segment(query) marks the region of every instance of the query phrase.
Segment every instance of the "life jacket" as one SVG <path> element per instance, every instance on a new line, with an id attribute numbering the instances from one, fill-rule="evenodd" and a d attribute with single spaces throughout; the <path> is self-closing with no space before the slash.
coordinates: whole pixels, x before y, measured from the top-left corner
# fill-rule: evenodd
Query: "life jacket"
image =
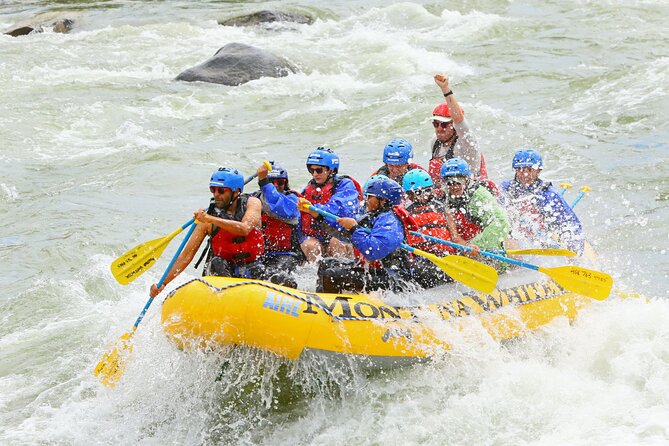
<path id="1" fill-rule="evenodd" d="M 449 203 L 449 207 L 454 211 L 454 218 L 459 235 L 467 241 L 469 241 L 483 231 L 482 223 L 479 219 L 471 214 L 469 210 L 469 204 L 472 194 L 480 186 L 485 184 L 474 180 L 467 188 L 463 196 Z"/>
<path id="2" fill-rule="evenodd" d="M 298 218 L 288 219 L 279 216 L 271 210 L 266 201 L 264 194 L 259 190 L 255 196 L 261 200 L 262 206 L 262 223 L 265 245 L 265 253 L 272 253 L 282 252 L 289 253 L 296 253 L 300 250 L 299 245 L 297 226 L 299 221 Z M 286 194 L 293 194 L 299 196 L 300 193 L 290 190 L 283 193 Z"/>
<path id="3" fill-rule="evenodd" d="M 467 241 L 469 241 L 477 235 L 482 232 L 482 227 L 474 221 L 477 221 L 470 216 L 467 212 L 463 212 L 461 209 L 457 209 L 454 215 L 454 219 L 460 236 Z"/>
<path id="4" fill-rule="evenodd" d="M 406 209 L 411 215 L 415 221 L 418 227 L 417 231 L 427 235 L 446 240 L 451 240 L 451 235 L 448 229 L 446 214 L 446 207 L 441 203 L 433 199 L 429 202 L 424 204 L 420 203 L 414 203 Z M 455 249 L 448 247 L 447 245 L 435 243 L 423 238 L 409 234 L 408 237 L 408 243 L 417 248 L 438 255 L 445 255 L 451 252 L 455 252 Z"/>
<path id="5" fill-rule="evenodd" d="M 265 248 L 263 233 L 257 228 L 253 228 L 247 236 L 242 236 L 233 234 L 216 226 L 214 226 L 210 240 L 212 255 L 216 257 L 220 257 L 234 264 L 243 264 L 255 261 L 260 255 L 264 254 Z M 241 194 L 238 199 L 235 214 L 231 216 L 225 211 L 210 207 L 209 213 L 214 216 L 223 219 L 241 222 L 246 212 L 249 195 L 245 194 Z"/>
<path id="6" fill-rule="evenodd" d="M 453 142 L 446 152 L 446 154 L 440 157 L 433 157 L 429 162 L 429 173 L 438 188 L 442 183 L 441 172 L 441 168 L 444 162 L 454 157 L 454 149 L 458 136 L 456 135 Z M 492 180 L 488 178 L 486 163 L 483 153 L 481 151 L 481 163 L 479 169 L 480 174 L 477 179 L 495 196 L 499 196 L 500 192 L 496 184 Z M 433 146 L 433 154 L 437 153 L 438 149 L 444 144 L 440 141 L 436 139 Z"/>
<path id="7" fill-rule="evenodd" d="M 370 177 L 376 175 L 384 175 L 390 178 L 389 173 L 390 173 L 388 168 L 386 164 L 382 166 L 370 175 Z M 409 163 L 408 166 L 407 172 L 412 170 L 415 169 L 419 169 L 424 170 L 422 167 L 414 163 Z M 398 184 L 402 185 L 402 183 L 404 175 L 402 175 L 402 176 L 395 180 Z"/>
<path id="8" fill-rule="evenodd" d="M 544 195 L 551 186 L 551 182 L 544 182 L 540 180 L 534 187 L 527 188 L 523 186 L 514 179 L 505 192 L 509 201 L 508 206 L 512 208 L 511 215 L 517 217 L 519 229 L 527 236 L 533 237 L 547 229 L 544 217 L 541 213 L 539 201 L 541 196 Z"/>
<path id="9" fill-rule="evenodd" d="M 359 183 L 352 177 L 344 175 L 335 175 L 333 181 L 321 186 L 317 186 L 313 179 L 309 181 L 302 194 L 311 204 L 324 204 L 328 202 L 335 193 L 338 185 L 344 178 L 350 179 L 354 184 L 358 192 L 358 198 L 361 202 L 363 198 L 362 189 Z M 302 212 L 301 218 L 302 220 L 302 231 L 303 235 L 308 236 L 323 235 L 328 234 L 324 226 L 307 212 Z"/>

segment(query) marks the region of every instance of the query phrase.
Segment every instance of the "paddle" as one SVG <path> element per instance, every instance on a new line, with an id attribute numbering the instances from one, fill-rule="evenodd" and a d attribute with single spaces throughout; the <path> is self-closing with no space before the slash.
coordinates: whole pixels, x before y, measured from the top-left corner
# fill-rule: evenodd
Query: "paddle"
<path id="1" fill-rule="evenodd" d="M 585 194 L 591 190 L 591 188 L 587 186 L 584 186 L 580 188 L 580 192 L 570 206 L 573 209 L 583 197 Z"/>
<path id="2" fill-rule="evenodd" d="M 498 260 L 541 272 L 549 276 L 564 289 L 598 300 L 603 300 L 607 298 L 613 285 L 613 280 L 610 275 L 601 272 L 570 265 L 550 268 L 545 268 L 505 257 L 490 252 L 480 251 L 480 254 Z M 439 243 L 454 247 L 461 250 L 467 251 L 471 251 L 472 248 L 417 232 L 411 230 L 411 234 L 417 236 Z"/>
<path id="3" fill-rule="evenodd" d="M 154 299 L 150 297 L 139 315 L 132 328 L 132 331 L 124 333 L 116 343 L 113 349 L 109 352 L 105 353 L 100 361 L 96 366 L 94 370 L 95 375 L 106 387 L 114 387 L 120 378 L 125 369 L 128 356 L 132 350 L 131 340 L 136 330 Z M 168 274 L 187 243 L 197 225 L 192 224 L 157 285 L 158 289 L 162 286 Z"/>
<path id="4" fill-rule="evenodd" d="M 448 275 L 455 280 L 477 290 L 487 294 L 491 292 L 495 289 L 498 278 L 498 273 L 494 268 L 469 258 L 455 255 L 449 255 L 445 257 L 440 257 L 413 247 L 403 243 L 401 247 L 406 250 L 429 260 L 441 269 Z M 327 218 L 336 221 L 339 217 L 328 212 L 310 205 L 308 209 L 314 211 Z"/>
<path id="5" fill-rule="evenodd" d="M 174 238 L 194 222 L 193 218 L 179 228 L 166 236 L 162 237 L 137 245 L 112 262 L 110 269 L 115 279 L 122 285 L 127 285 L 152 267 L 170 242 Z M 245 179 L 245 185 L 257 177 L 257 172 Z M 269 170 L 271 170 L 271 164 L 267 161 L 262 161 Z"/>
<path id="6" fill-rule="evenodd" d="M 572 188 L 574 186 L 570 183 L 560 183 L 560 186 L 561 190 L 559 194 L 562 197 L 564 197 L 565 193 L 567 190 Z"/>
<path id="7" fill-rule="evenodd" d="M 120 284 L 125 285 L 133 281 L 153 266 L 171 240 L 173 239 L 186 228 L 194 223 L 194 219 L 191 219 L 179 228 L 166 236 L 155 239 L 141 244 L 134 247 L 112 262 L 110 269 L 113 276 Z"/>
<path id="8" fill-rule="evenodd" d="M 578 255 L 574 252 L 566 249 L 556 248 L 528 248 L 530 249 L 507 250 L 501 250 L 489 251 L 495 254 L 504 255 L 528 255 L 551 256 L 565 256 L 570 257 Z"/>

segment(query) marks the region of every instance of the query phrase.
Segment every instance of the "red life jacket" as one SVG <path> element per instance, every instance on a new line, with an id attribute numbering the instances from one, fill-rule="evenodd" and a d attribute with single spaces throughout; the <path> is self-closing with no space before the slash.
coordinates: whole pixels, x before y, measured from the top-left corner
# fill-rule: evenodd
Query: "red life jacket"
<path id="1" fill-rule="evenodd" d="M 236 235 L 218 227 L 215 227 L 210 240 L 211 244 L 212 255 L 218 257 L 222 258 L 233 264 L 243 264 L 252 262 L 257 259 L 260 255 L 264 254 L 265 248 L 263 233 L 257 228 L 253 228 L 247 236 Z M 229 220 L 241 222 L 247 207 L 248 195 L 242 194 L 238 199 L 236 211 L 234 215 L 230 216 L 225 212 L 218 213 L 217 217 Z"/>
<path id="2" fill-rule="evenodd" d="M 418 227 L 417 231 L 427 235 L 446 240 L 451 240 L 451 235 L 448 229 L 446 214 L 447 210 L 443 204 L 437 201 L 433 200 L 429 203 L 425 204 L 414 203 L 406 210 L 410 212 Z M 417 248 L 438 255 L 445 255 L 451 252 L 455 252 L 455 249 L 451 248 L 446 245 L 433 242 L 423 238 L 409 234 L 408 237 L 408 243 Z"/>
<path id="3" fill-rule="evenodd" d="M 476 222 L 472 219 L 468 218 L 461 210 L 457 210 L 454 214 L 455 221 L 459 235 L 467 241 L 469 241 L 477 235 L 482 232 L 482 227 Z"/>
<path id="4" fill-rule="evenodd" d="M 261 194 L 260 198 L 263 204 L 262 221 L 262 226 L 265 239 L 265 248 L 266 252 L 297 252 L 299 245 L 297 234 L 297 219 L 293 222 L 274 215 L 268 210 L 264 200 L 264 195 Z M 292 191 L 286 193 L 291 193 L 299 196 L 298 192 Z"/>
<path id="5" fill-rule="evenodd" d="M 358 192 L 358 198 L 361 202 L 363 198 L 362 189 L 359 183 L 351 177 L 344 175 L 336 175 L 333 181 L 319 187 L 313 180 L 310 180 L 303 193 L 303 197 L 313 204 L 325 204 L 332 198 L 341 179 L 346 178 L 350 179 L 354 184 Z M 302 212 L 301 216 L 302 220 L 302 231 L 303 235 L 308 236 L 323 235 L 327 234 L 319 222 L 313 218 L 308 212 Z"/>

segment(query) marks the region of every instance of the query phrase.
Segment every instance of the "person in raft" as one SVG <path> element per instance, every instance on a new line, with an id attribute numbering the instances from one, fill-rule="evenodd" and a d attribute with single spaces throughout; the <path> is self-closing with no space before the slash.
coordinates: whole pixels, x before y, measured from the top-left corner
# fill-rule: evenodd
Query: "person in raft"
<path id="1" fill-rule="evenodd" d="M 434 108 L 432 115 L 432 124 L 436 135 L 431 146 L 431 158 L 429 162 L 428 170 L 435 184 L 435 191 L 440 193 L 442 184 L 440 172 L 442 165 L 448 160 L 454 158 L 460 158 L 465 160 L 469 166 L 473 176 L 480 181 L 495 195 L 500 195 L 497 186 L 488 178 L 485 160 L 476 140 L 469 127 L 464 117 L 464 112 L 455 97 L 449 83 L 449 78 L 447 74 L 436 74 L 433 79 L 442 92 L 445 101 Z"/>
<path id="2" fill-rule="evenodd" d="M 270 281 L 295 288 L 297 284 L 292 274 L 304 258 L 300 245 L 298 226 L 300 214 L 296 207 L 299 196 L 298 192 L 291 190 L 289 184 L 288 172 L 284 167 L 272 162 L 272 169 L 268 170 L 263 162 L 257 170 L 257 176 L 260 190 L 252 194 L 260 200 L 262 207 L 262 228 L 265 244 L 265 251 L 262 262 Z"/>
<path id="3" fill-rule="evenodd" d="M 401 186 L 396 182 L 388 178 L 377 178 L 368 183 L 365 195 L 367 213 L 358 220 L 348 217 L 341 217 L 336 221 L 347 233 L 360 256 L 356 261 L 337 259 L 325 259 L 319 263 L 317 292 L 340 293 L 346 291 L 356 291 L 386 290 L 401 291 L 416 287 L 412 279 L 410 258 L 408 252 L 402 249 L 401 245 L 407 241 L 407 212 L 398 206 L 403 199 Z M 363 259 L 371 263 L 363 265 Z"/>
<path id="4" fill-rule="evenodd" d="M 307 168 L 312 177 L 302 192 L 302 196 L 298 201 L 297 209 L 303 210 L 301 220 L 301 248 L 309 262 L 313 262 L 325 255 L 333 257 L 343 257 L 352 256 L 352 250 L 351 245 L 340 239 L 343 228 L 337 223 L 331 222 L 327 224 L 321 215 L 314 211 L 305 208 L 310 205 L 342 217 L 354 217 L 362 197 L 360 185 L 351 177 L 338 174 L 340 164 L 338 155 L 329 148 L 319 147 L 308 155 L 306 163 Z"/>
<path id="5" fill-rule="evenodd" d="M 208 244 L 209 257 L 203 275 L 211 275 L 235 277 L 263 278 L 263 269 L 258 259 L 264 252 L 265 246 L 263 234 L 261 230 L 261 203 L 259 199 L 243 193 L 244 177 L 236 168 L 222 167 L 212 174 L 209 184 L 213 199 L 207 211 L 200 209 L 193 214 L 197 222 L 197 226 L 188 242 L 166 277 L 164 284 L 160 289 L 154 283 L 150 289 L 150 296 L 155 297 L 176 277 L 189 265 L 205 238 L 209 235 Z"/>
<path id="6" fill-rule="evenodd" d="M 434 184 L 428 172 L 422 169 L 415 169 L 409 171 L 403 178 L 403 189 L 409 201 L 406 209 L 417 226 L 416 231 L 431 236 L 445 240 L 451 240 L 451 231 L 456 231 L 454 221 L 445 204 L 433 195 Z M 434 287 L 452 280 L 442 270 L 426 258 L 418 256 L 413 256 L 413 277 L 424 288 Z M 424 238 L 409 234 L 408 243 L 414 247 L 439 256 L 444 256 L 456 251 L 443 244 L 435 243 Z"/>
<path id="7" fill-rule="evenodd" d="M 460 158 L 454 158 L 447 161 L 441 168 L 442 179 L 446 186 L 446 197 L 449 209 L 453 216 L 456 226 L 457 233 L 452 233 L 451 236 L 454 242 L 470 247 L 475 256 L 479 250 L 494 250 L 501 249 L 509 235 L 510 227 L 506 212 L 501 206 L 498 201 L 481 182 L 473 178 L 468 163 Z"/>
<path id="8" fill-rule="evenodd" d="M 401 184 L 404 176 L 409 170 L 422 168 L 420 166 L 411 162 L 414 155 L 413 147 L 409 142 L 403 139 L 395 138 L 386 145 L 383 152 L 383 159 L 384 165 L 371 175 L 383 175 Z"/>
<path id="9" fill-rule="evenodd" d="M 520 149 L 515 154 L 512 161 L 512 167 L 515 172 L 514 178 L 503 182 L 501 186 L 502 192 L 500 199 L 507 209 L 511 218 L 514 239 L 525 239 L 531 243 L 539 243 L 545 247 L 557 245 L 580 254 L 583 250 L 584 242 L 581 223 L 576 214 L 554 188 L 550 182 L 545 182 L 539 177 L 543 167 L 543 160 L 539 152 L 533 149 Z"/>

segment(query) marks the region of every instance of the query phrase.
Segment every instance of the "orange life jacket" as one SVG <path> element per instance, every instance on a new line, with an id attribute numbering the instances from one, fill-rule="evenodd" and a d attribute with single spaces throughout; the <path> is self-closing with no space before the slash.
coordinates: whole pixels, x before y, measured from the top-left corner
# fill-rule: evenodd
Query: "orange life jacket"
<path id="1" fill-rule="evenodd" d="M 233 264 L 243 264 L 252 262 L 257 259 L 260 255 L 264 254 L 265 248 L 263 233 L 257 228 L 253 228 L 249 234 L 245 236 L 236 235 L 219 227 L 215 226 L 210 240 L 211 244 L 212 255 L 218 257 L 222 258 Z M 225 212 L 217 212 L 214 216 L 224 219 L 241 222 L 246 212 L 249 195 L 243 193 L 238 199 L 236 210 L 232 217 Z"/>
<path id="2" fill-rule="evenodd" d="M 451 240 L 451 235 L 448 229 L 446 214 L 446 207 L 441 203 L 433 199 L 431 202 L 424 204 L 418 203 L 414 203 L 409 206 L 407 210 L 412 216 L 418 227 L 417 232 L 445 240 Z M 435 243 L 423 238 L 409 234 L 408 239 L 409 244 L 419 249 L 438 255 L 445 255 L 456 250 L 447 246 L 447 245 Z"/>

